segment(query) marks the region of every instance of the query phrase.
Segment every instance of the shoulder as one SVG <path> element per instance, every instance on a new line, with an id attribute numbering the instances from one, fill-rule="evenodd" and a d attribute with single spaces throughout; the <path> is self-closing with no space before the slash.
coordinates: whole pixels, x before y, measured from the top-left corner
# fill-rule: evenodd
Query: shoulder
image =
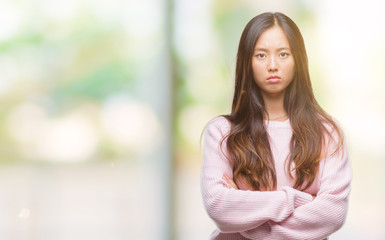
<path id="1" fill-rule="evenodd" d="M 334 118 L 330 118 L 330 120 L 323 119 L 322 122 L 324 128 L 326 132 L 324 133 L 328 136 L 327 137 L 337 141 L 339 140 L 339 138 L 343 137 L 343 131 L 341 127 L 339 122 Z"/>
<path id="2" fill-rule="evenodd" d="M 231 128 L 231 123 L 226 117 L 222 116 L 217 116 L 209 121 L 206 126 L 206 133 L 218 132 L 223 136 L 227 134 L 230 130 Z"/>
<path id="3" fill-rule="evenodd" d="M 231 127 L 231 123 L 226 117 L 222 116 L 218 116 L 210 120 L 207 124 L 207 128 L 215 128 L 226 131 L 229 131 Z"/>
<path id="4" fill-rule="evenodd" d="M 334 118 L 331 118 L 330 121 L 323 120 L 324 131 L 325 129 L 324 137 L 324 141 L 326 153 L 327 155 L 331 156 L 337 153 L 338 152 L 343 152 L 346 150 L 345 147 L 344 133 L 341 127 L 339 122 Z"/>

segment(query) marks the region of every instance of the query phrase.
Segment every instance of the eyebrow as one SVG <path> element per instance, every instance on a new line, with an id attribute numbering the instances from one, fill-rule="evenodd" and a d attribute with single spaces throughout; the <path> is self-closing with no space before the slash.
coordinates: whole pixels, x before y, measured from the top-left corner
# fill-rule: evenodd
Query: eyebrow
<path id="1" fill-rule="evenodd" d="M 253 50 L 255 51 L 263 51 L 268 52 L 269 50 L 265 48 L 260 48 L 258 47 Z M 290 48 L 286 47 L 282 47 L 277 49 L 278 51 L 285 50 L 290 50 Z"/>

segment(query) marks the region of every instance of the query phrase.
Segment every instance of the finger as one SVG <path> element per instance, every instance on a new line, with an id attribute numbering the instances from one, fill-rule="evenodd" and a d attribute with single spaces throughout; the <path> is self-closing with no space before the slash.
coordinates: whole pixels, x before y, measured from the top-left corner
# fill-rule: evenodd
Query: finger
<path id="1" fill-rule="evenodd" d="M 222 177 L 223 180 L 226 181 L 227 181 L 227 179 L 226 174 L 223 174 Z"/>
<path id="2" fill-rule="evenodd" d="M 230 184 L 232 188 L 237 189 L 238 189 L 237 185 L 231 180 Z"/>
<path id="3" fill-rule="evenodd" d="M 222 178 L 226 183 L 226 187 L 229 188 L 234 188 L 234 186 L 232 180 L 224 173 L 222 177 Z M 223 185 L 225 185 L 224 183 Z"/>
<path id="4" fill-rule="evenodd" d="M 231 178 L 229 178 L 225 179 L 226 182 L 231 188 L 238 189 L 237 185 L 235 183 Z"/>
<path id="5" fill-rule="evenodd" d="M 222 183 L 223 186 L 227 188 L 229 188 L 229 185 L 225 174 L 223 174 L 222 179 L 222 181 L 223 179 L 225 183 Z"/>
<path id="6" fill-rule="evenodd" d="M 229 183 L 230 180 L 231 182 L 231 179 L 225 172 L 222 177 L 222 179 L 228 183 Z"/>

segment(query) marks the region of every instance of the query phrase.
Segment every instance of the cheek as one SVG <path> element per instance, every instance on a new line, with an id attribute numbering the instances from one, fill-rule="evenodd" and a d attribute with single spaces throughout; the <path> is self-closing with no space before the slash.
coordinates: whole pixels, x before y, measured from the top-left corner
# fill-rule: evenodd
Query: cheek
<path id="1" fill-rule="evenodd" d="M 288 76 L 288 77 L 292 79 L 294 77 L 296 69 L 295 71 L 295 64 L 293 63 L 291 64 L 290 64 L 287 66 L 286 73 Z"/>
<path id="2" fill-rule="evenodd" d="M 296 69 L 295 71 L 295 67 L 294 65 L 291 69 L 291 71 L 292 79 L 294 77 L 295 73 Z"/>
<path id="3" fill-rule="evenodd" d="M 252 63 L 254 64 L 252 65 L 253 71 L 253 76 L 255 81 L 256 81 L 263 77 L 262 75 L 263 73 L 263 66 L 261 66 L 261 64 Z"/>

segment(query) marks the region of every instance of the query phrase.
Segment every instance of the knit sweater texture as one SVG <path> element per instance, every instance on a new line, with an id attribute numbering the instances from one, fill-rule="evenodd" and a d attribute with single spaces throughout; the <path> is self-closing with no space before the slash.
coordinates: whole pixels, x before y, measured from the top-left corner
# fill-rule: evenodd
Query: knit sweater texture
<path id="1" fill-rule="evenodd" d="M 201 189 L 204 206 L 209 216 L 215 223 L 217 227 L 209 239 L 222 240 L 263 239 L 270 240 L 315 240 L 326 239 L 333 233 L 341 228 L 346 219 L 352 174 L 347 152 L 345 147 L 340 151 L 332 155 L 336 145 L 336 138 L 331 129 L 332 137 L 326 138 L 328 154 L 320 162 L 318 173 L 314 181 L 310 187 L 303 191 L 293 188 L 295 182 L 286 172 L 286 159 L 290 152 L 290 140 L 292 136 L 292 130 L 289 119 L 283 122 L 277 121 L 265 121 L 272 153 L 275 165 L 277 181 L 277 187 L 275 191 L 253 191 L 244 186 L 238 186 L 240 190 L 225 187 L 226 182 L 222 179 L 223 173 L 233 178 L 233 170 L 232 165 L 227 156 L 226 140 L 220 145 L 222 138 L 226 136 L 230 130 L 231 126 L 230 122 L 224 117 L 217 117 L 209 122 L 205 131 L 202 169 L 201 174 Z"/>

